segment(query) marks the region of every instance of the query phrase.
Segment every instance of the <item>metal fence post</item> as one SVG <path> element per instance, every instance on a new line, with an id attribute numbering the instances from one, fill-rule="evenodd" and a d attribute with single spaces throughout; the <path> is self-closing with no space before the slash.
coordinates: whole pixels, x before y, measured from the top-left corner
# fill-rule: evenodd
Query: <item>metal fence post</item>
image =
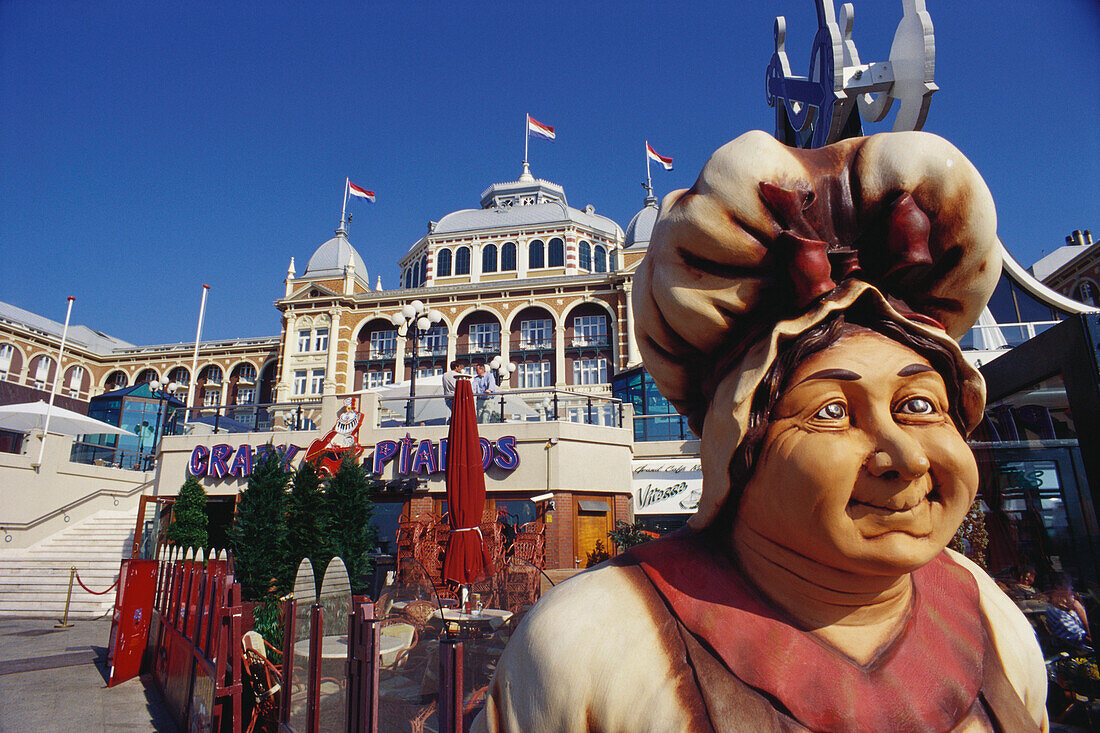
<path id="1" fill-rule="evenodd" d="M 438 708 L 439 733 L 463 733 L 463 642 L 455 640 L 447 639 L 439 642 L 440 675 L 439 675 L 440 687 Z"/>
<path id="2" fill-rule="evenodd" d="M 320 686 L 320 671 L 322 647 L 323 625 L 322 607 L 318 604 L 313 604 L 311 608 L 310 621 L 307 694 L 307 733 L 320 733 L 319 718 Z"/>

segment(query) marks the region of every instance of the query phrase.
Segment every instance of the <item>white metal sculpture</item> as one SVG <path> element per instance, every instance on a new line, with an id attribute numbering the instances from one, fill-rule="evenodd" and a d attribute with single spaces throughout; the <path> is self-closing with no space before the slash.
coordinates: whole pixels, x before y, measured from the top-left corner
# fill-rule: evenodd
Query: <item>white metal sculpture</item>
<path id="1" fill-rule="evenodd" d="M 896 99 L 900 104 L 892 130 L 921 130 L 926 118 L 932 95 L 937 89 L 934 79 L 935 51 L 932 21 L 923 0 L 902 0 L 903 17 L 897 26 L 888 61 L 862 64 L 853 39 L 854 11 L 852 3 L 843 4 L 838 22 L 832 0 L 816 0 L 818 29 L 812 46 L 809 71 L 806 77 L 793 76 L 786 51 L 786 20 L 778 15 L 774 25 L 775 50 L 766 72 L 766 91 L 768 104 L 776 108 L 776 137 L 786 144 L 806 148 L 817 148 L 845 138 L 862 134 L 861 117 L 868 122 L 879 122 L 889 113 Z"/>

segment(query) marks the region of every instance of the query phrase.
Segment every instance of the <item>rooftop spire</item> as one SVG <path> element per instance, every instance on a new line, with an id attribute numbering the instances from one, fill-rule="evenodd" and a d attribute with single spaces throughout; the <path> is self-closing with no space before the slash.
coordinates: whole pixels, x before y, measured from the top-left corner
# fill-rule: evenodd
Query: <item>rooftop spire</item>
<path id="1" fill-rule="evenodd" d="M 521 182 L 532 182 L 535 180 L 530 172 L 528 163 L 525 159 L 523 162 L 523 171 L 520 176 L 518 180 Z"/>

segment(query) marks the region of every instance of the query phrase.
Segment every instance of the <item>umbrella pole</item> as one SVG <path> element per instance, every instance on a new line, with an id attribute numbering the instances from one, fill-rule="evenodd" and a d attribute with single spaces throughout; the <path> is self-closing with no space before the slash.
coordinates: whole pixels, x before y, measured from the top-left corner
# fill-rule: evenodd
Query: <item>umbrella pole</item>
<path id="1" fill-rule="evenodd" d="M 44 453 L 44 447 L 48 431 L 58 383 L 63 367 L 62 361 L 66 342 L 72 307 L 75 297 L 68 296 L 67 310 L 59 352 L 57 364 L 52 382 L 49 402 L 47 408 L 37 461 L 32 465 L 37 469 L 41 466 Z"/>

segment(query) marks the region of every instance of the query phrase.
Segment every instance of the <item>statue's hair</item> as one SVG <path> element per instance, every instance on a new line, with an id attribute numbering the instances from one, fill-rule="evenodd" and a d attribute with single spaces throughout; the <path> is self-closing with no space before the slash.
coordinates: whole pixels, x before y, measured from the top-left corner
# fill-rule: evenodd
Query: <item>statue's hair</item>
<path id="1" fill-rule="evenodd" d="M 927 360 L 944 381 L 947 391 L 950 416 L 962 435 L 966 433 L 965 423 L 959 409 L 960 380 L 955 358 L 947 348 L 933 339 L 907 328 L 903 324 L 858 306 L 837 312 L 782 346 L 766 375 L 754 394 L 746 433 L 733 455 L 729 465 L 730 493 L 714 526 L 730 528 L 736 516 L 742 493 L 752 475 L 778 401 L 790 386 L 790 380 L 799 365 L 811 356 L 836 344 L 844 335 L 868 330 L 876 332 L 911 349 Z"/>

